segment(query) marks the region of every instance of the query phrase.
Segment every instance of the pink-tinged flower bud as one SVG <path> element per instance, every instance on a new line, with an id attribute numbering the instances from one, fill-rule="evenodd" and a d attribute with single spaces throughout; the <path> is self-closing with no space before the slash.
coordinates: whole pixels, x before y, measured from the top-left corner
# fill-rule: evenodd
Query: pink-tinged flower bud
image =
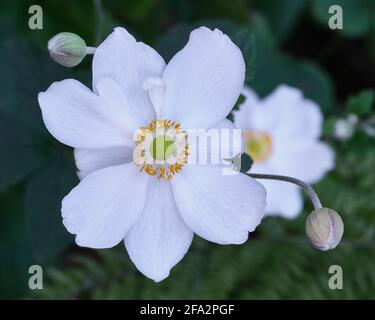
<path id="1" fill-rule="evenodd" d="M 344 229 L 344 225 L 340 215 L 333 210 L 328 208 L 321 208 L 313 211 L 308 217 L 306 223 L 306 233 L 312 245 L 316 248 L 322 251 L 326 251 L 335 248 L 339 243 L 343 235 Z"/>
<path id="2" fill-rule="evenodd" d="M 77 35 L 73 33 L 63 32 L 56 35 L 48 41 L 48 48 L 51 58 L 56 62 L 66 67 L 73 67 L 78 65 L 83 59 L 87 53 L 87 47 L 85 42 L 82 38 Z"/>

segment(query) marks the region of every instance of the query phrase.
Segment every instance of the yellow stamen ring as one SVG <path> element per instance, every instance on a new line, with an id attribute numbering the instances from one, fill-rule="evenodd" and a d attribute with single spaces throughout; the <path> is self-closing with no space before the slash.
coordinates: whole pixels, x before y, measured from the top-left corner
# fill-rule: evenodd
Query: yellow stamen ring
<path id="1" fill-rule="evenodd" d="M 153 120 L 147 127 L 143 127 L 137 130 L 134 135 L 135 148 L 133 154 L 134 163 L 139 167 L 141 172 L 145 172 L 149 175 L 157 177 L 159 179 L 165 178 L 169 180 L 177 173 L 181 171 L 186 162 L 189 154 L 188 150 L 187 135 L 185 131 L 181 129 L 180 124 L 174 121 L 168 120 Z"/>

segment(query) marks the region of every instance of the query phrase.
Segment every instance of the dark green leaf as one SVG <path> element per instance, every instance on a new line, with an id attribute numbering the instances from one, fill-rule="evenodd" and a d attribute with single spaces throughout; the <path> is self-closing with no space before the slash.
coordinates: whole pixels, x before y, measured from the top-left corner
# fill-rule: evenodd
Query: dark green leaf
<path id="1" fill-rule="evenodd" d="M 0 153 L 0 189 L 3 189 L 13 184 L 22 179 L 39 167 L 46 161 L 46 156 L 42 151 L 42 144 L 43 140 L 39 132 L 27 126 L 13 115 L 10 115 L 6 112 L 0 110 L 0 149 L 2 150 Z"/>
<path id="2" fill-rule="evenodd" d="M 245 100 L 245 96 L 241 94 L 238 99 L 235 105 L 232 109 L 231 113 L 227 116 L 227 120 L 228 118 L 229 120 L 233 121 L 233 111 L 234 111 L 238 110 L 240 106 Z"/>
<path id="3" fill-rule="evenodd" d="M 22 179 L 39 167 L 49 156 L 46 146 L 53 140 L 43 124 L 41 113 L 37 98 L 38 93 L 47 89 L 52 82 L 66 78 L 86 78 L 83 73 L 76 72 L 72 74 L 72 70 L 59 66 L 49 58 L 47 52 L 40 52 L 34 49 L 24 41 L 6 37 L 0 45 L 0 59 L 2 63 L 2 71 L 0 75 L 0 147 L 2 151 L 0 155 L 0 190 Z"/>
<path id="4" fill-rule="evenodd" d="M 246 67 L 246 73 L 245 82 L 248 82 L 252 80 L 254 75 L 253 72 L 253 67 L 255 56 L 255 40 L 254 36 L 249 28 L 241 28 L 234 32 L 233 31 L 232 41 L 240 48 L 244 58 Z"/>
<path id="5" fill-rule="evenodd" d="M 0 110 L 6 110 L 9 114 L 13 114 L 27 125 L 39 131 L 47 137 L 49 136 L 42 121 L 41 114 L 37 98 L 39 92 L 44 91 L 54 82 L 68 78 L 77 78 L 87 83 L 87 73 L 80 72 L 58 65 L 50 59 L 47 50 L 43 51 L 36 50 L 25 41 L 13 38 L 5 38 L 0 45 L 0 58 L 2 62 L 2 71 L 0 74 L 0 95 L 2 98 L 0 101 Z"/>
<path id="6" fill-rule="evenodd" d="M 280 41 L 285 40 L 293 28 L 301 14 L 304 8 L 305 0 L 266 0 L 268 1 L 260 0 L 251 1 L 253 9 L 262 13 L 265 15 L 271 27 L 275 34 L 276 39 Z"/>
<path id="7" fill-rule="evenodd" d="M 131 21 L 143 23 L 145 18 L 152 13 L 152 9 L 156 6 L 156 0 L 139 0 L 135 1 L 131 0 L 112 0 L 103 2 L 103 6 L 112 12 L 121 13 L 127 17 Z"/>
<path id="8" fill-rule="evenodd" d="M 342 7 L 343 13 L 343 29 L 338 31 L 346 35 L 351 36 L 360 36 L 364 34 L 369 31 L 371 18 L 371 13 L 375 8 L 375 2 L 371 0 L 315 0 L 311 1 L 313 13 L 318 22 L 319 22 L 328 29 L 328 24 L 329 18 L 333 15 L 328 12 L 330 6 L 334 5 L 338 5 Z"/>
<path id="9" fill-rule="evenodd" d="M 361 116 L 365 115 L 371 112 L 373 104 L 374 104 L 374 90 L 363 90 L 359 94 L 350 97 L 347 103 L 347 108 L 349 111 Z"/>
<path id="10" fill-rule="evenodd" d="M 29 180 L 26 185 L 25 206 L 27 214 L 27 219 L 34 255 L 37 260 L 44 262 L 50 260 L 70 243 L 73 238 L 64 227 L 62 223 L 61 212 L 61 202 L 64 196 L 68 194 L 73 187 L 77 184 L 78 180 L 75 173 L 75 168 L 72 159 L 66 159 L 66 154 L 61 154 L 51 163 L 40 172 L 33 175 Z"/>
<path id="11" fill-rule="evenodd" d="M 185 0 L 173 1 L 168 1 L 177 13 L 179 20 L 191 20 L 199 16 L 202 19 L 222 19 L 223 17 L 229 20 L 235 21 L 237 23 L 244 23 L 247 19 L 247 15 L 249 10 L 247 2 L 242 0 L 207 0 L 203 1 L 199 0 Z"/>
<path id="12" fill-rule="evenodd" d="M 33 263 L 30 244 L 26 227 L 23 207 L 22 202 L 22 197 L 19 190 L 13 188 L 5 193 L 0 193 L 0 283 L 0 298 L 5 299 L 14 299 L 22 297 L 27 293 L 28 287 L 28 269 Z"/>
<path id="13" fill-rule="evenodd" d="M 338 119 L 338 118 L 334 116 L 330 116 L 324 120 L 323 127 L 323 135 L 329 136 L 333 134 L 335 129 L 335 125 Z"/>
<path id="14" fill-rule="evenodd" d="M 253 164 L 253 159 L 247 153 L 243 153 L 242 155 L 241 153 L 241 170 L 239 170 L 243 173 L 247 173 L 251 168 Z"/>
<path id="15" fill-rule="evenodd" d="M 253 19 L 252 27 L 254 32 L 255 38 L 256 55 L 254 61 L 254 80 L 246 83 L 256 91 L 259 95 L 263 97 L 271 93 L 279 84 L 286 84 L 301 89 L 305 96 L 315 101 L 326 111 L 332 107 L 333 101 L 333 84 L 327 73 L 318 65 L 311 61 L 298 59 L 292 57 L 279 51 L 273 44 L 272 38 L 268 37 L 267 26 L 264 19 Z"/>
<path id="16" fill-rule="evenodd" d="M 265 96 L 272 92 L 279 84 L 286 84 L 301 89 L 305 96 L 315 101 L 325 110 L 329 110 L 332 106 L 333 99 L 332 94 L 333 86 L 328 74 L 317 65 L 307 60 L 294 60 L 286 55 L 275 53 L 266 57 L 258 50 L 255 62 L 255 80 L 249 84 L 260 96 Z"/>
<path id="17" fill-rule="evenodd" d="M 41 49 L 46 49 L 46 45 L 49 39 L 60 32 L 72 32 L 79 35 L 90 45 L 94 45 L 96 29 L 96 19 L 93 1 L 58 0 L 54 1 L 40 0 L 36 2 L 29 0 L 13 1 L 12 5 L 15 9 L 17 13 L 14 23 L 14 27 L 13 34 L 19 36 L 24 36 L 31 40 L 34 45 Z M 43 29 L 31 30 L 28 25 L 28 21 L 31 16 L 28 12 L 29 7 L 36 4 L 43 8 Z"/>
<path id="18" fill-rule="evenodd" d="M 237 172 L 238 171 L 244 173 L 246 173 L 251 169 L 253 162 L 252 158 L 247 154 L 245 153 L 243 153 L 239 155 L 234 157 L 232 160 L 233 165 Z"/>
<path id="19" fill-rule="evenodd" d="M 374 62 L 375 60 L 375 11 L 374 9 L 371 13 L 371 19 L 370 32 L 368 37 L 370 52 L 372 54 L 372 58 Z"/>

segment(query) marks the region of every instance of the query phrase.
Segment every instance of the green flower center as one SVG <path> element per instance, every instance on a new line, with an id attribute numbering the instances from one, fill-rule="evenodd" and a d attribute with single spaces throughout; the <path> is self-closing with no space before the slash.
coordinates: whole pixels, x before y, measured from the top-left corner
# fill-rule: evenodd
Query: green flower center
<path id="1" fill-rule="evenodd" d="M 152 142 L 150 151 L 152 156 L 155 160 L 163 161 L 168 159 L 174 152 L 176 150 L 176 146 L 173 140 L 172 140 L 164 135 L 160 135 L 160 136 L 155 137 Z"/>
<path id="2" fill-rule="evenodd" d="M 244 137 L 245 141 L 246 151 L 252 158 L 256 162 L 261 162 L 267 160 L 270 156 L 272 152 L 272 140 L 270 136 L 264 132 L 252 131 L 248 131 L 244 133 Z"/>

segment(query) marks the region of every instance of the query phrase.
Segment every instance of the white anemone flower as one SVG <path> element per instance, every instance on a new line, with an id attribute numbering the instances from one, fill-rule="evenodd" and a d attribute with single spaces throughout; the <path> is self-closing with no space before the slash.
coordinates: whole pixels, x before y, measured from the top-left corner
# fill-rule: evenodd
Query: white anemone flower
<path id="1" fill-rule="evenodd" d="M 243 91 L 245 101 L 234 114 L 234 121 L 237 127 L 242 130 L 246 152 L 252 157 L 254 163 L 250 171 L 254 173 L 277 174 L 295 177 L 309 183 L 318 182 L 330 170 L 334 167 L 334 153 L 330 147 L 319 140 L 322 132 L 322 114 L 318 105 L 312 101 L 304 98 L 302 92 L 298 89 L 281 84 L 275 91 L 262 100 L 249 88 L 245 87 Z M 294 218 L 303 210 L 303 199 L 299 189 L 296 185 L 277 181 L 263 180 L 262 183 L 267 191 L 267 201 L 266 214 L 271 215 L 280 215 L 286 218 Z"/>
<path id="2" fill-rule="evenodd" d="M 156 51 L 142 42 L 138 42 L 124 28 L 116 28 L 96 50 L 93 59 L 93 92 L 78 81 L 69 79 L 54 83 L 38 97 L 44 122 L 50 133 L 61 142 L 75 149 L 75 158 L 81 181 L 62 201 L 62 211 L 63 223 L 69 232 L 76 235 L 76 243 L 81 246 L 95 248 L 110 248 L 124 240 L 126 249 L 132 261 L 143 274 L 158 282 L 168 277 L 171 268 L 183 258 L 191 244 L 194 233 L 207 240 L 220 244 L 241 244 L 247 240 L 249 232 L 253 231 L 260 222 L 264 214 L 266 191 L 260 183 L 244 174 L 223 175 L 221 165 L 192 165 L 186 162 L 188 146 L 183 138 L 177 143 L 176 136 L 185 134 L 187 129 L 234 128 L 233 124 L 225 118 L 231 110 L 242 90 L 245 72 L 244 59 L 238 47 L 221 31 L 202 27 L 193 31 L 186 46 L 172 58 L 168 66 Z M 172 146 L 172 152 L 155 152 L 154 145 Z M 158 164 L 148 164 L 146 154 L 151 155 Z M 151 134 L 152 139 L 145 139 L 147 132 Z"/>

